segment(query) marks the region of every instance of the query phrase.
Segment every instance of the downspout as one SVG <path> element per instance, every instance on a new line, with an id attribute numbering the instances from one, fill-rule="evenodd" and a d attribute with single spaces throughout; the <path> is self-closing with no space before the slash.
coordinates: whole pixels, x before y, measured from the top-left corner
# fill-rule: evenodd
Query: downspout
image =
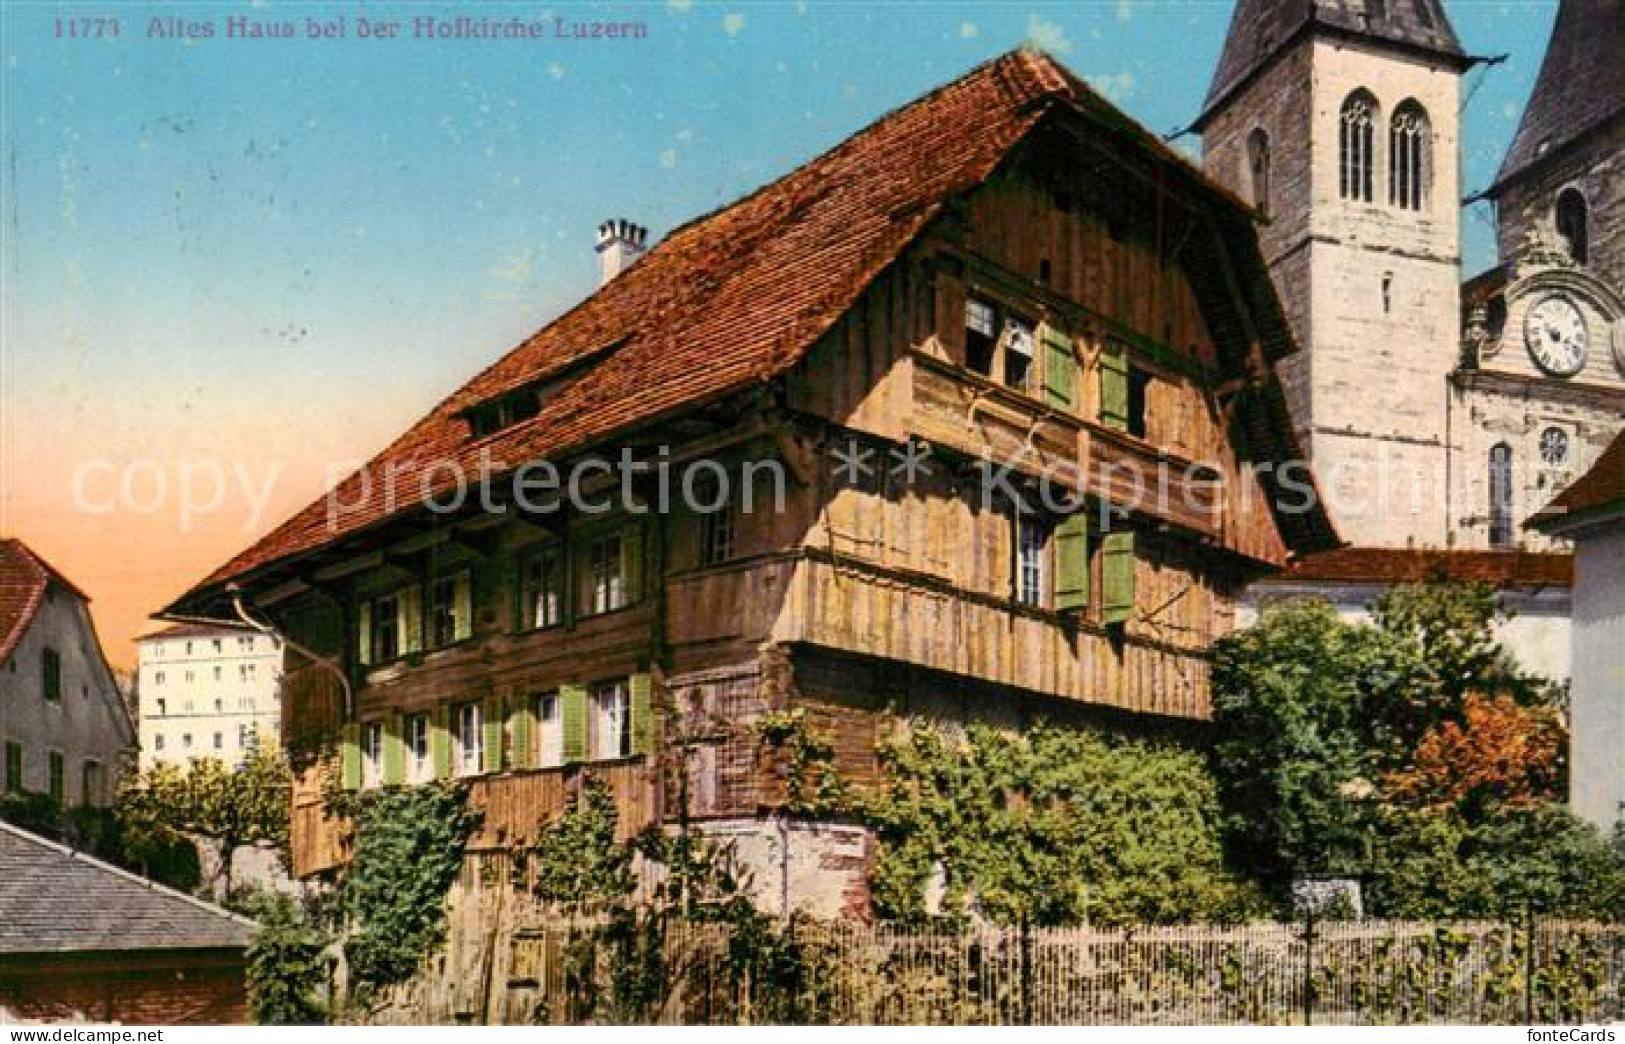
<path id="1" fill-rule="evenodd" d="M 319 667 L 329 671 L 337 678 L 343 694 L 345 721 L 354 720 L 354 696 L 351 680 L 341 664 L 334 659 L 322 656 L 290 638 L 269 623 L 253 618 L 244 603 L 245 593 L 239 584 L 228 584 L 226 589 L 232 600 L 232 604 L 237 617 L 246 625 L 272 637 L 306 658 Z"/>

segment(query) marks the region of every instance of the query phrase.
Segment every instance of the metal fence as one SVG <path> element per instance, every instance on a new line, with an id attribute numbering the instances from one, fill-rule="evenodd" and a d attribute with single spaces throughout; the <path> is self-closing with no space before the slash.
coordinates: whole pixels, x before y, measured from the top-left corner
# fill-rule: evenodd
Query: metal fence
<path id="1" fill-rule="evenodd" d="M 1625 965 L 1625 926 L 1532 919 L 1524 922 L 1267 924 L 1233 928 L 1199 926 L 1128 929 L 991 929 L 946 933 L 794 921 L 775 927 L 769 940 L 737 938 L 725 924 L 668 923 L 658 935 L 611 941 L 595 926 L 536 923 L 491 938 L 491 951 L 467 955 L 491 990 L 475 998 L 455 974 L 415 984 L 372 1011 L 375 1022 L 483 1021 L 544 1023 L 639 1022 L 702 1024 L 1262 1024 L 1569 1023 L 1619 1020 Z"/>

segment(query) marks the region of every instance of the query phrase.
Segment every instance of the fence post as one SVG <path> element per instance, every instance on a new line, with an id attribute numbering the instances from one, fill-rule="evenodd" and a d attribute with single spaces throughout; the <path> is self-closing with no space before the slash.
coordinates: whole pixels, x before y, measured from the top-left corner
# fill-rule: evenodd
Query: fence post
<path id="1" fill-rule="evenodd" d="M 1304 932 L 1305 950 L 1303 982 L 1303 997 L 1302 1001 L 1304 1025 L 1309 1026 L 1313 1024 L 1314 1008 L 1314 964 L 1315 918 L 1314 903 L 1305 903 L 1305 925 Z"/>
<path id="2" fill-rule="evenodd" d="M 1027 915 L 1023 912 L 1019 929 L 1021 997 L 1022 1005 L 1022 1025 L 1033 1026 L 1033 994 L 1032 971 L 1032 943 L 1031 926 Z"/>
<path id="3" fill-rule="evenodd" d="M 1526 901 L 1524 913 L 1525 945 L 1524 963 L 1525 993 L 1525 1024 L 1531 1026 L 1535 1025 L 1534 1012 L 1535 939 L 1535 927 L 1533 906 L 1532 901 Z"/>

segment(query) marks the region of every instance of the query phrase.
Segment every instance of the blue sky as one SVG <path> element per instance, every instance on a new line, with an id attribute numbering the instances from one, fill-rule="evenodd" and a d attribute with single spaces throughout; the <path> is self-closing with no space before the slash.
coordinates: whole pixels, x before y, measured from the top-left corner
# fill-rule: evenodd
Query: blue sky
<path id="1" fill-rule="evenodd" d="M 118 530 L 77 527 L 63 513 L 74 460 L 147 454 L 172 462 L 206 455 L 287 463 L 275 506 L 290 509 L 321 490 L 324 460 L 368 455 L 473 372 L 593 287 L 592 228 L 605 217 L 625 215 L 660 233 L 783 173 L 900 103 L 1027 39 L 1039 42 L 1157 132 L 1185 126 L 1197 110 L 1229 21 L 1230 2 L 960 3 L 662 3 L 566 4 L 185 3 L 5 6 L 3 53 L 4 401 L 0 527 L 75 554 L 62 531 L 116 540 Z M 1464 188 L 1482 188 L 1494 171 L 1534 77 L 1556 5 L 1446 2 L 1469 52 L 1511 54 L 1505 66 L 1467 76 Z M 645 40 L 428 41 L 356 39 L 358 21 L 458 15 L 646 21 Z M 152 535 L 148 560 L 125 558 L 105 580 L 178 591 L 196 568 L 247 542 L 236 517 L 173 548 Z M 347 39 L 281 41 L 151 39 L 154 15 L 217 23 L 234 14 L 267 21 L 346 18 Z M 118 18 L 119 39 L 58 39 L 56 19 L 65 16 Z M 1488 224 L 1472 212 L 1464 219 L 1469 269 L 1492 261 Z"/>

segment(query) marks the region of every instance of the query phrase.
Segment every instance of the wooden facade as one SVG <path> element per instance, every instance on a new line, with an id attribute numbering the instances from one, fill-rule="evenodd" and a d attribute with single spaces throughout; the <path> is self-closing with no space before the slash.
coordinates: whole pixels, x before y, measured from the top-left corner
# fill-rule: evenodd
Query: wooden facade
<path id="1" fill-rule="evenodd" d="M 1238 402 L 1271 380 L 1243 286 L 1215 275 L 1216 203 L 1200 191 L 1147 179 L 1145 151 L 1079 140 L 1074 115 L 1038 125 L 992 174 L 961 194 L 887 262 L 821 336 L 778 377 L 627 432 L 617 448 L 681 469 L 696 460 L 721 462 L 731 479 L 725 524 L 680 504 L 664 509 L 647 473 L 636 481 L 637 511 L 504 510 L 391 520 L 260 578 L 254 605 L 314 656 L 288 672 L 285 732 L 305 777 L 294 798 L 296 872 L 318 873 L 346 859 L 345 825 L 326 817 L 320 801 L 321 752 L 336 750 L 348 785 L 391 785 L 439 775 L 468 776 L 485 822 L 474 846 L 495 849 L 532 839 L 586 771 L 610 781 L 626 832 L 678 817 L 735 822 L 775 811 L 785 800 L 779 768 L 754 729 L 765 712 L 800 707 L 833 738 L 842 775 L 860 785 L 876 780 L 875 746 L 897 719 L 913 716 L 1023 724 L 1041 717 L 1172 728 L 1209 717 L 1209 645 L 1230 629 L 1240 586 L 1287 561 L 1292 540 L 1251 467 L 1262 455 L 1243 438 Z M 911 474 L 898 466 L 912 446 L 925 465 Z M 605 587 L 606 565 L 633 571 Z M 868 473 L 842 465 L 867 453 Z M 1260 264 L 1247 287 L 1268 286 Z"/>

